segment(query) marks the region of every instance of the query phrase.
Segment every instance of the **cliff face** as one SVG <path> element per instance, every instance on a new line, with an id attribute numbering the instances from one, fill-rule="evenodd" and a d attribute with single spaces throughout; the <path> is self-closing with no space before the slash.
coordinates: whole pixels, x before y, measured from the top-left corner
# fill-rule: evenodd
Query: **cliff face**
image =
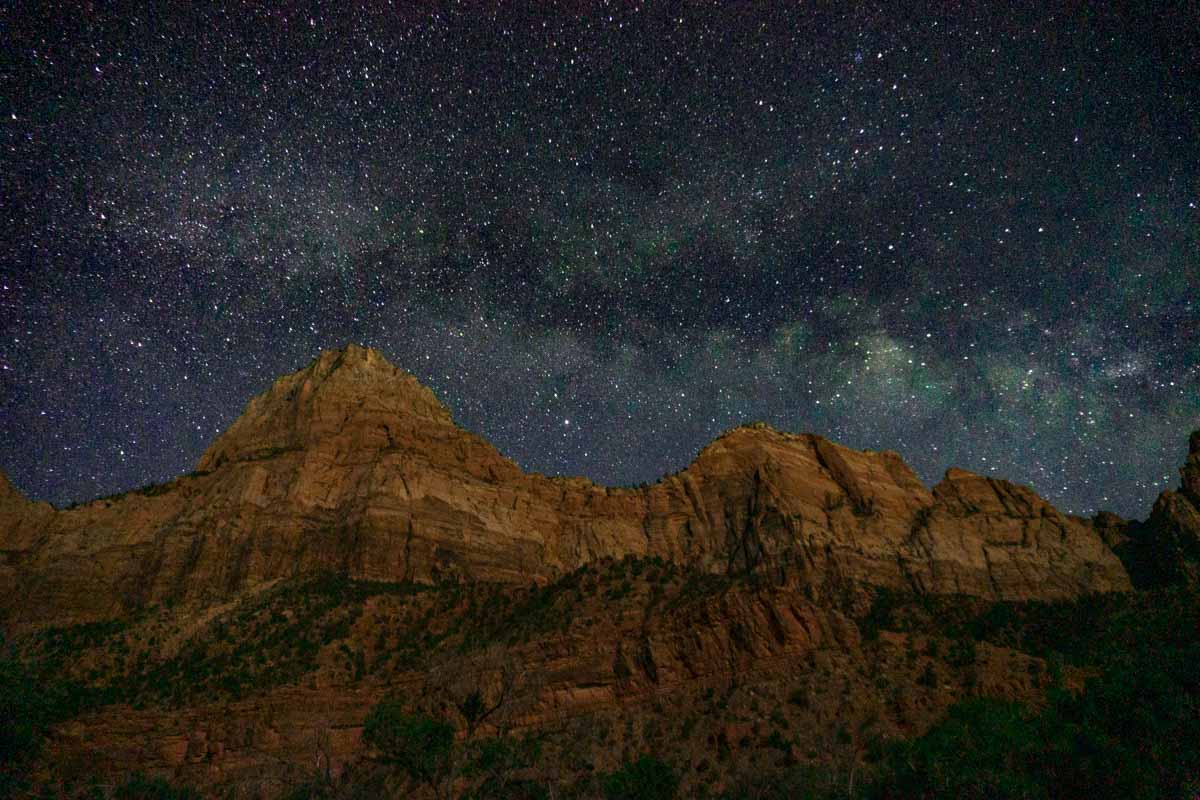
<path id="1" fill-rule="evenodd" d="M 765 587 L 757 582 L 687 572 L 665 562 L 631 560 L 593 564 L 544 587 L 445 583 L 419 590 L 335 580 L 289 583 L 241 599 L 201 621 L 188 616 L 186 642 L 174 634 L 182 609 L 158 609 L 81 641 L 28 636 L 28 655 L 69 676 L 103 675 L 119 699 L 57 728 L 44 754 L 39 778 L 51 782 L 119 782 L 133 769 L 201 788 L 205 797 L 279 797 L 325 774 L 340 782 L 360 782 L 377 766 L 362 738 L 364 718 L 381 698 L 391 695 L 433 712 L 459 686 L 485 685 L 507 665 L 517 668 L 500 724 L 511 732 L 544 734 L 543 778 L 549 781 L 619 766 L 624 751 L 667 752 L 705 767 L 687 777 L 686 798 L 727 768 L 713 762 L 723 749 L 729 762 L 768 768 L 780 758 L 779 744 L 763 746 L 773 727 L 785 730 L 796 752 L 834 756 L 834 728 L 855 733 L 842 751 L 924 729 L 958 699 L 978 694 L 1026 700 L 1040 696 L 1048 673 L 1041 659 L 983 642 L 945 662 L 958 645 L 931 626 L 927 634 L 879 631 L 863 636 L 855 619 L 809 600 L 802 586 Z M 347 796 L 432 796 L 375 789 Z M 945 604 L 960 609 L 973 604 L 957 598 Z"/>
<path id="2" fill-rule="evenodd" d="M 1125 570 L 1090 525 L 1061 514 L 1027 488 L 953 469 L 930 492 L 896 453 L 857 452 L 813 435 L 791 435 L 760 427 L 738 428 L 708 445 L 687 469 L 646 489 L 606 488 L 582 479 L 560 479 L 525 473 L 482 439 L 459 428 L 430 391 L 372 350 L 353 346 L 323 354 L 306 368 L 278 380 L 202 455 L 196 472 L 164 485 L 58 512 L 24 499 L 4 481 L 0 486 L 0 618 L 12 628 L 103 619 L 156 600 L 203 604 L 227 600 L 271 582 L 323 569 L 371 580 L 544 582 L 602 557 L 652 556 L 717 574 L 752 570 L 805 585 L 810 597 L 862 585 L 997 599 L 1055 599 L 1130 588 Z M 1189 472 L 1184 498 L 1193 504 L 1200 478 Z"/>
<path id="3" fill-rule="evenodd" d="M 1055 674 L 1017 630 L 1059 630 L 1101 608 L 1156 603 L 1160 596 L 1132 593 L 1069 604 L 998 604 L 993 601 L 1058 600 L 1131 589 L 1117 550 L 1139 582 L 1195 582 L 1200 558 L 1200 433 L 1194 434 L 1180 490 L 1163 493 L 1145 524 L 1103 515 L 1089 523 L 1061 514 L 1028 488 L 954 469 L 929 490 L 896 453 L 857 452 L 816 436 L 785 434 L 760 425 L 735 429 L 706 446 L 686 469 L 647 488 L 616 488 L 525 473 L 483 440 L 457 427 L 433 394 L 374 351 L 348 346 L 276 381 L 202 456 L 196 471 L 169 483 L 61 511 L 28 500 L 0 478 L 0 624 L 8 656 L 27 666 L 36 684 L 62 682 L 82 704 L 56 722 L 29 773 L 48 786 L 117 785 L 135 770 L 197 786 L 207 796 L 278 797 L 314 780 L 372 787 L 381 767 L 363 740 L 363 720 L 385 695 L 441 717 L 470 689 L 509 697 L 502 728 L 541 736 L 547 751 L 535 774 L 549 784 L 614 768 L 637 752 L 660 752 L 686 767 L 683 795 L 720 785 L 736 769 L 765 774 L 787 758 L 854 770 L 873 744 L 924 732 L 958 699 L 981 695 L 1037 703 L 1053 679 L 1081 689 L 1082 667 Z M 497 692 L 504 675 L 514 676 L 511 691 Z"/>

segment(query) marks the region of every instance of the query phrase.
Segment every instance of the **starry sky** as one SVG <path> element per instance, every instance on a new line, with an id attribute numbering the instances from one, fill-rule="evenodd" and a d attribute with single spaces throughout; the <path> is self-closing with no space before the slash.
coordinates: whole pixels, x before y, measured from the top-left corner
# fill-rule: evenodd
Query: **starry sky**
<path id="1" fill-rule="evenodd" d="M 1145 517 L 1157 491 L 1177 484 L 1188 432 L 1200 425 L 1200 19 L 1196 6 L 1026 3 L 994 7 L 947 3 L 893 5 L 525 3 L 42 4 L 17 1 L 0 8 L 0 468 L 28 495 L 61 505 L 168 479 L 187 470 L 252 396 L 325 349 L 352 341 L 376 347 L 435 390 L 460 421 L 528 469 L 632 485 L 682 468 L 720 431 L 754 419 L 862 448 L 898 450 L 930 484 L 951 464 L 1029 484 L 1066 511 Z"/>

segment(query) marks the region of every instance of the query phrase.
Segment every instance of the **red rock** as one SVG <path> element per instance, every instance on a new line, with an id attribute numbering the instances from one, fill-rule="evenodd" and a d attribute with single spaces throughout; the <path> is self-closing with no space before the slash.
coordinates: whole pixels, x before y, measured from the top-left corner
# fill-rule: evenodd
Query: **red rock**
<path id="1" fill-rule="evenodd" d="M 0 619 L 14 627 L 109 618 L 151 601 L 176 600 L 199 605 L 225 601 L 279 579 L 325 568 L 376 581 L 479 579 L 517 582 L 544 581 L 598 558 L 648 554 L 713 572 L 760 570 L 779 579 L 794 575 L 817 593 L 864 584 L 1002 599 L 1054 599 L 1130 588 L 1124 569 L 1090 526 L 1062 515 L 1027 488 L 952 469 L 931 493 L 897 454 L 853 451 L 814 435 L 791 435 L 760 426 L 736 428 L 705 447 L 688 468 L 646 489 L 607 488 L 579 478 L 550 478 L 524 472 L 480 438 L 457 427 L 431 392 L 373 350 L 352 346 L 322 355 L 250 401 L 243 415 L 201 456 L 197 472 L 156 488 L 61 511 L 23 499 L 6 481 L 0 483 Z"/>

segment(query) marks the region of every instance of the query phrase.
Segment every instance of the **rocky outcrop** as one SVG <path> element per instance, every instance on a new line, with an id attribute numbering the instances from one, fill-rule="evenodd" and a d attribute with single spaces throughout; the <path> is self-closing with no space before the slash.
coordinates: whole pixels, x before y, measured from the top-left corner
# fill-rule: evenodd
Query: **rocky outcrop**
<path id="1" fill-rule="evenodd" d="M 1181 469 L 1181 492 L 1194 505 L 1200 505 L 1200 430 L 1193 431 L 1189 439 L 1189 453 L 1186 463 Z"/>
<path id="2" fill-rule="evenodd" d="M 1177 491 L 1165 491 L 1157 498 L 1148 521 L 1130 527 L 1127 538 L 1115 548 L 1128 566 L 1132 577 L 1139 586 L 1155 586 L 1177 584 L 1200 585 L 1200 429 L 1190 434 L 1188 458 L 1180 471 L 1182 483 Z"/>
<path id="3" fill-rule="evenodd" d="M 1128 533 L 1131 523 L 1112 512 L 1100 511 L 1089 521 L 1105 544 L 1114 550 L 1128 540 Z"/>
<path id="4" fill-rule="evenodd" d="M 542 582 L 601 557 L 655 556 L 711 572 L 756 571 L 780 580 L 794 575 L 814 598 L 863 584 L 1001 599 L 1053 599 L 1130 588 L 1125 571 L 1091 526 L 1061 514 L 1029 489 L 954 469 L 930 492 L 896 453 L 852 451 L 817 436 L 785 434 L 762 426 L 737 428 L 708 445 L 688 468 L 645 489 L 601 487 L 587 480 L 527 474 L 480 438 L 459 428 L 431 392 L 373 350 L 354 346 L 324 353 L 306 368 L 275 381 L 203 455 L 195 472 L 167 484 L 57 512 L 0 485 L 0 617 L 9 627 L 86 621 L 112 616 L 154 600 L 202 604 L 225 600 L 282 578 L 325 569 L 374 580 Z"/>
<path id="5" fill-rule="evenodd" d="M 396 446 L 391 428 L 399 424 L 427 424 L 434 427 L 453 426 L 451 415 L 428 388 L 392 365 L 376 350 L 351 345 L 342 350 L 326 351 L 304 369 L 278 379 L 269 390 L 251 400 L 242 415 L 201 457 L 196 470 L 208 473 L 230 462 L 262 460 L 284 452 L 321 448 L 328 443 L 337 443 L 335 448 L 323 447 L 326 454 L 360 452 L 365 455 Z"/>
<path id="6" fill-rule="evenodd" d="M 1062 514 L 1027 487 L 951 468 L 933 491 L 935 502 L 914 526 L 913 534 L 903 552 L 906 572 L 918 591 L 940 594 L 964 594 L 1014 600 L 1067 598 L 1089 591 L 1104 592 L 1128 588 L 1128 580 L 1123 570 L 1117 570 L 1110 550 L 1090 525 Z M 986 578 L 993 592 L 980 591 L 978 585 Z"/>
<path id="7" fill-rule="evenodd" d="M 27 578 L 21 572 L 18 565 L 22 563 L 26 554 L 39 548 L 43 543 L 47 528 L 55 516 L 54 508 L 46 503 L 34 502 L 27 499 L 13 486 L 6 476 L 0 473 L 0 591 L 7 591 L 23 583 Z M 16 597 L 8 601 L 15 604 Z"/>

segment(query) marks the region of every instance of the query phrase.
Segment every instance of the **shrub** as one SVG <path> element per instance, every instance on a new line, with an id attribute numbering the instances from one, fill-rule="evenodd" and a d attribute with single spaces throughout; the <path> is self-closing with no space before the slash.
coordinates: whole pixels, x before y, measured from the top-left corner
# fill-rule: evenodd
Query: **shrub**
<path id="1" fill-rule="evenodd" d="M 846 502 L 846 495 L 832 492 L 826 492 L 824 500 L 824 509 L 829 512 L 837 510 L 843 507 Z"/>
<path id="2" fill-rule="evenodd" d="M 199 800 L 200 795 L 190 788 L 173 786 L 163 778 L 149 778 L 137 773 L 124 784 L 120 786 L 114 791 L 113 800 Z"/>
<path id="3" fill-rule="evenodd" d="M 625 764 L 622 768 L 604 777 L 602 784 L 606 800 L 669 800 L 676 796 L 679 781 L 673 770 L 665 763 L 650 755 L 643 755 L 637 761 Z"/>
<path id="4" fill-rule="evenodd" d="M 933 664 L 927 664 L 918 679 L 918 684 L 922 686 L 931 688 L 937 686 L 937 677 L 932 665 Z"/>
<path id="5" fill-rule="evenodd" d="M 917 740 L 897 746 L 890 755 L 876 785 L 878 797 L 1013 798 L 1173 798 L 1190 796 L 1200 771 L 1200 737 L 1196 737 L 1196 720 L 1200 718 L 1200 686 L 1195 665 L 1200 662 L 1200 598 L 1189 592 L 1163 592 L 1141 598 L 1136 609 L 1117 605 L 1105 621 L 1070 632 L 1078 641 L 1064 641 L 1067 652 L 1096 652 L 1095 673 L 1080 694 L 1052 688 L 1045 705 L 1037 714 L 1012 703 L 991 699 L 968 699 L 952 707 L 946 719 Z M 1074 610 L 1066 607 L 1043 609 L 1051 618 Z M 1051 658 L 1051 675 L 1057 671 Z"/>
<path id="6" fill-rule="evenodd" d="M 899 746 L 890 760 L 891 773 L 887 780 L 886 797 L 922 797 L 933 791 L 935 796 L 950 798 L 984 797 L 1009 798 L 1047 798 L 1046 788 L 1028 768 L 1036 740 L 1034 726 L 1017 704 L 985 698 L 978 698 L 961 702 L 952 708 L 947 719 L 920 739 Z"/>
<path id="7" fill-rule="evenodd" d="M 970 666 L 976 662 L 977 658 L 976 642 L 968 637 L 963 637 L 953 641 L 946 657 L 947 662 L 953 666 L 958 667 Z"/>
<path id="8" fill-rule="evenodd" d="M 539 739 L 497 736 L 474 743 L 462 773 L 477 783 L 477 787 L 463 796 L 474 800 L 484 800 L 488 798 L 502 798 L 508 800 L 544 798 L 546 793 L 544 788 L 530 781 L 517 778 L 518 773 L 536 764 L 541 754 L 541 744 Z"/>
<path id="9" fill-rule="evenodd" d="M 872 603 L 867 613 L 859 622 L 859 627 L 864 640 L 872 641 L 878 638 L 880 630 L 889 629 L 894 629 L 895 625 L 894 615 L 897 608 L 901 603 L 901 598 L 894 592 L 886 588 L 879 588 L 872 599 Z"/>
<path id="10" fill-rule="evenodd" d="M 791 744 L 782 736 L 778 730 L 773 730 L 766 741 L 767 746 L 783 752 L 790 752 L 791 748 Z"/>
<path id="11" fill-rule="evenodd" d="M 862 497 L 854 496 L 852 499 L 852 507 L 854 515 L 862 517 L 873 516 L 877 513 L 875 501 L 873 497 Z"/>
<path id="12" fill-rule="evenodd" d="M 386 698 L 374 707 L 365 721 L 363 734 L 365 741 L 377 749 L 385 762 L 394 764 L 414 780 L 435 787 L 448 774 L 454 741 L 454 729 L 450 724 L 427 715 L 406 713 L 398 700 Z"/>

